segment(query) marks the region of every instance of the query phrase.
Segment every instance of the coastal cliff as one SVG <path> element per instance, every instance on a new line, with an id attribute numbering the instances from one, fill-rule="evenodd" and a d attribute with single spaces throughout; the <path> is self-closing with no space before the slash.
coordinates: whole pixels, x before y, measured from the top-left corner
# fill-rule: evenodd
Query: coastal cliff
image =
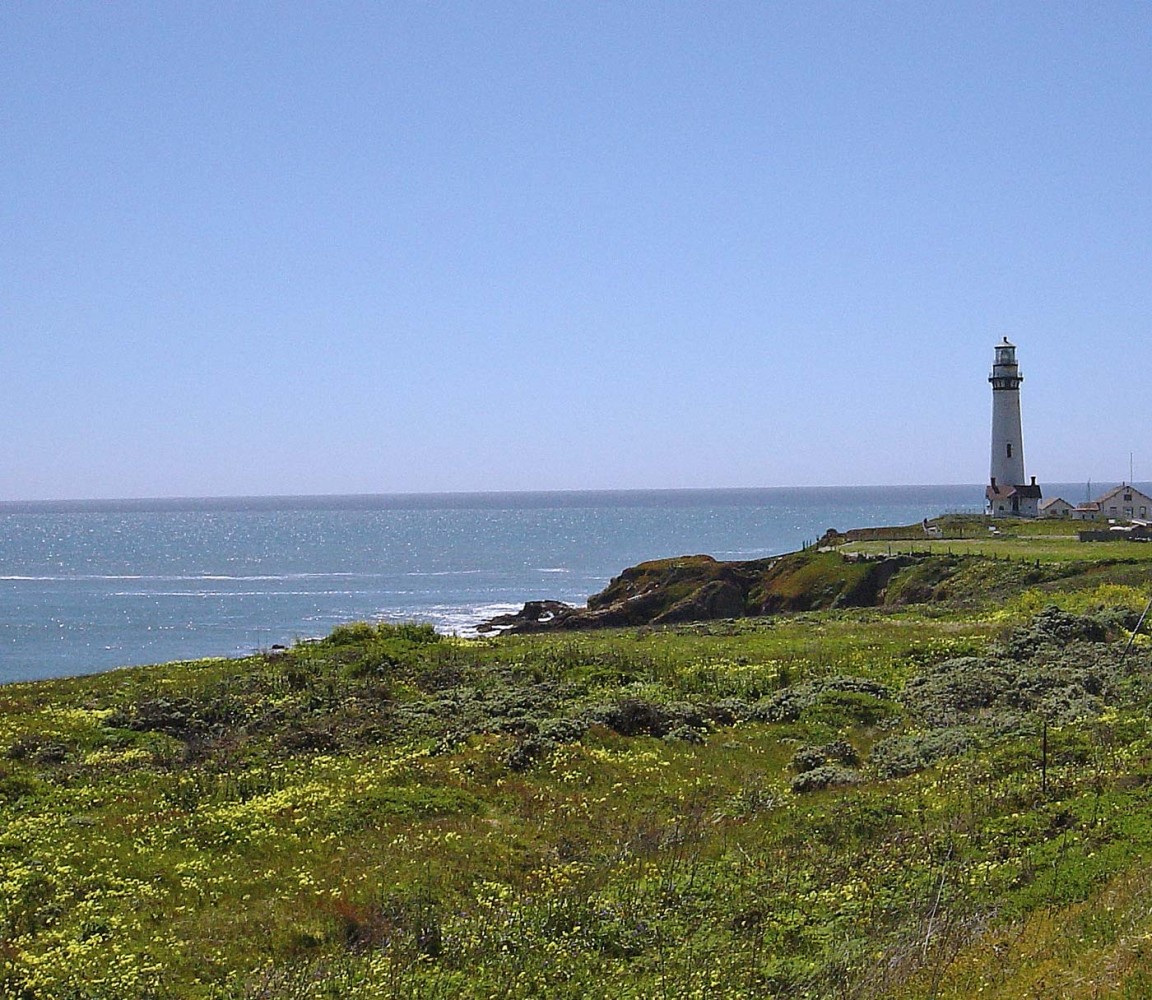
<path id="1" fill-rule="evenodd" d="M 956 599 L 987 590 L 989 583 L 1010 586 L 1040 583 L 1053 572 L 1023 564 L 996 563 L 978 557 L 943 554 L 909 554 L 863 557 L 820 546 L 771 558 L 748 561 L 720 561 L 702 554 L 644 562 L 625 570 L 582 608 L 551 601 L 530 601 L 516 614 L 499 616 L 483 624 L 479 631 L 520 633 L 679 623 L 850 607 L 898 605 Z"/>

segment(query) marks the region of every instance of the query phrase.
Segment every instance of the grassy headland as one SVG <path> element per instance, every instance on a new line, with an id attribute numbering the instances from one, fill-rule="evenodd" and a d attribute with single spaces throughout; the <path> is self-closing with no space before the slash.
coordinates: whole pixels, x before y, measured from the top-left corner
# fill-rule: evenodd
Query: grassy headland
<path id="1" fill-rule="evenodd" d="M 920 524 L 901 528 L 857 529 L 841 536 L 844 542 L 843 551 L 876 554 L 912 552 L 919 553 L 942 553 L 979 555 L 994 559 L 1037 561 L 1048 563 L 1134 565 L 1145 568 L 1152 563 L 1152 544 L 1121 540 L 1087 543 L 1079 541 L 1079 531 L 1109 529 L 1107 524 L 1056 519 L 995 521 L 968 516 L 943 517 L 931 523 L 940 533 L 929 538 Z"/>
<path id="2" fill-rule="evenodd" d="M 1152 845 L 1152 645 L 1128 641 L 1149 593 L 1145 546 L 1126 542 L 1117 554 L 1083 543 L 1075 560 L 1043 557 L 1049 538 L 1015 534 L 978 543 L 1017 546 L 960 555 L 957 538 L 859 538 L 849 546 L 944 546 L 894 569 L 868 608 L 839 600 L 867 562 L 815 550 L 791 556 L 779 606 L 827 608 L 674 625 L 454 640 L 418 626 L 342 626 L 325 640 L 243 660 L 197 661 L 0 688 L 0 994 L 10 998 L 629 997 L 1135 997 L 1151 995 L 1148 852 Z"/>

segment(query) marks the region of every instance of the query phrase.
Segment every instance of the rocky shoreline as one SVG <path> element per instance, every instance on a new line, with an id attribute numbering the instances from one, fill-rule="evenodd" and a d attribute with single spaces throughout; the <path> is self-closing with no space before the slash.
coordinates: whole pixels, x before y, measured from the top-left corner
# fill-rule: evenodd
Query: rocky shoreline
<path id="1" fill-rule="evenodd" d="M 645 562 L 624 570 L 582 608 L 553 600 L 530 600 L 517 612 L 490 619 L 476 628 L 481 635 L 569 631 L 616 627 L 658 626 L 849 607 L 895 607 L 936 602 L 979 603 L 998 593 L 1011 594 L 1026 586 L 1066 587 L 1073 576 L 1100 574 L 1100 560 L 1055 562 L 1010 558 L 1005 554 L 954 554 L 940 550 L 891 553 L 845 551 L 846 542 L 903 542 L 923 540 L 928 522 L 914 525 L 853 529 L 844 533 L 830 528 L 818 542 L 799 551 L 751 561 L 721 561 L 707 555 L 689 555 Z M 987 527 L 978 519 L 955 518 L 946 526 L 952 538 L 980 537 Z"/>
<path id="2" fill-rule="evenodd" d="M 891 583 L 898 574 L 929 559 L 955 563 L 948 557 L 895 556 L 866 559 L 844 556 L 827 548 L 814 548 L 767 559 L 748 561 L 720 561 L 704 554 L 641 563 L 622 572 L 601 592 L 590 597 L 585 608 L 551 600 L 529 600 L 520 611 L 495 617 L 477 626 L 479 634 L 528 633 L 648 625 L 658 626 L 839 607 L 872 606 L 889 602 Z M 899 604 L 933 598 L 922 588 L 902 591 Z"/>

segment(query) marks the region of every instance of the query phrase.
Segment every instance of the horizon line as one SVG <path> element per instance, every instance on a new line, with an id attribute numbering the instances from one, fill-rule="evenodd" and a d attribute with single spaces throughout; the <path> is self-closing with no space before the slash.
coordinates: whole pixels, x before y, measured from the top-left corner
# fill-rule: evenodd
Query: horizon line
<path id="1" fill-rule="evenodd" d="M 120 504 L 202 502 L 262 502 L 343 499 L 392 499 L 461 498 L 487 496 L 564 496 L 598 494 L 713 493 L 855 489 L 982 489 L 986 483 L 886 483 L 818 484 L 760 486 L 676 487 L 615 487 L 451 490 L 406 490 L 387 492 L 230 494 L 172 494 L 168 495 L 15 498 L 0 499 L 0 507 L 30 505 Z M 1051 485 L 1065 486 L 1079 484 L 1082 480 L 1050 481 Z M 1101 488 L 1111 480 L 1095 480 Z"/>

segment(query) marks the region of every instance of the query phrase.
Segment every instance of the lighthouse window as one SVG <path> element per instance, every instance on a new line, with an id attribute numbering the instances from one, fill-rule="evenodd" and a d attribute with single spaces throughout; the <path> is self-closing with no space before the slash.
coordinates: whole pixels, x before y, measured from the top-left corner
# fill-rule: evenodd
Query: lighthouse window
<path id="1" fill-rule="evenodd" d="M 1012 444 L 1008 443 L 1006 446 L 1007 457 L 1010 458 L 1012 457 Z"/>

